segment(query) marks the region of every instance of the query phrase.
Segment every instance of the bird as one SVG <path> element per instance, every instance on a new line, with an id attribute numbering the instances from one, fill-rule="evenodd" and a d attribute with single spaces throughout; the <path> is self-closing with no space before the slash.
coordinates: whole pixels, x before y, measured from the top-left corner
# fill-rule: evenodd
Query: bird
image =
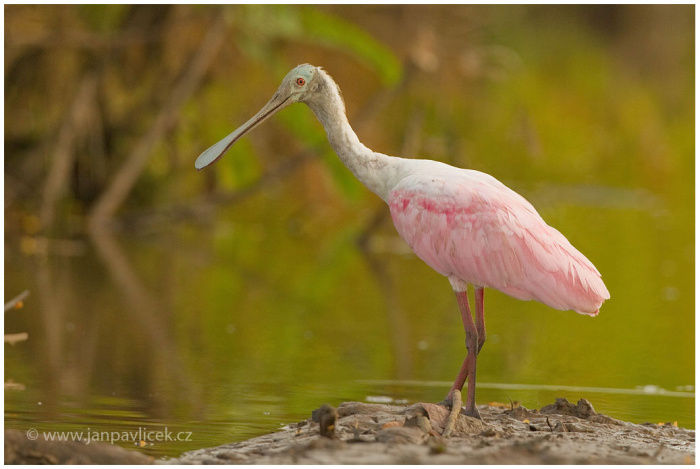
<path id="1" fill-rule="evenodd" d="M 340 89 L 334 80 L 323 68 L 303 63 L 291 70 L 267 104 L 244 124 L 203 152 L 195 161 L 195 169 L 200 170 L 216 162 L 243 136 L 274 114 L 296 102 L 305 103 L 323 126 L 330 144 L 343 164 L 369 189 L 387 204 L 397 232 L 420 259 L 434 270 L 448 279 L 456 297 L 464 328 L 467 353 L 454 382 L 442 404 L 451 408 L 454 393 L 460 393 L 468 381 L 466 405 L 459 412 L 470 417 L 481 418 L 475 401 L 477 357 L 485 342 L 484 288 L 494 289 L 520 300 L 535 300 L 557 310 L 570 310 L 589 316 L 598 316 L 601 305 L 611 297 L 596 267 L 557 230 L 547 224 L 527 200 L 492 176 L 476 170 L 459 168 L 431 159 L 406 159 L 375 152 L 363 145 L 349 123 Z M 467 292 L 469 284 L 473 286 L 475 311 L 473 318 Z"/>

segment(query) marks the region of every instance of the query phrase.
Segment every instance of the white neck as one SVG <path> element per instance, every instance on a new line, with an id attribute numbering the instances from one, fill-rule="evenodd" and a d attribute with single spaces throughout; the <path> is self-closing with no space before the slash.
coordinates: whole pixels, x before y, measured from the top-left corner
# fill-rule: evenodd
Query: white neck
<path id="1" fill-rule="evenodd" d="M 317 94 L 318 99 L 314 99 L 307 102 L 308 105 L 325 128 L 329 142 L 344 165 L 369 189 L 385 201 L 387 200 L 388 193 L 395 183 L 397 166 L 401 159 L 374 152 L 362 144 L 348 122 L 343 101 L 337 86 L 330 76 L 320 70 L 323 79 L 322 90 Z"/>

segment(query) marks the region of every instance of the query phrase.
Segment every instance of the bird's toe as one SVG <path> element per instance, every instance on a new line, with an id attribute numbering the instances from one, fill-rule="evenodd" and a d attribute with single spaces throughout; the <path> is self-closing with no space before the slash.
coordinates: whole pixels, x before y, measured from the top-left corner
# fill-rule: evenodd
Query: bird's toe
<path id="1" fill-rule="evenodd" d="M 466 407 L 461 410 L 461 413 L 464 415 L 475 418 L 481 420 L 482 420 L 480 413 L 477 407 L 475 406 L 471 408 Z"/>

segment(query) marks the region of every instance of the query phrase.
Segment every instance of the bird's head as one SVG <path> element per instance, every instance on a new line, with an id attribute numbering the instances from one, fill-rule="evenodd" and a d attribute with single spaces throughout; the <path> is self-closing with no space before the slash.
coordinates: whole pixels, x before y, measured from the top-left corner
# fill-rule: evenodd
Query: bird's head
<path id="1" fill-rule="evenodd" d="M 304 102 L 318 90 L 320 81 L 319 80 L 320 76 L 318 67 L 308 64 L 302 64 L 291 70 L 284 78 L 276 94 L 282 97 L 288 96 L 290 103 L 295 102 Z"/>
<path id="2" fill-rule="evenodd" d="M 321 69 L 309 64 L 302 64 L 293 69 L 287 74 L 276 92 L 267 104 L 254 116 L 248 121 L 229 135 L 206 150 L 198 157 L 195 163 L 195 169 L 200 170 L 212 164 L 222 157 L 241 137 L 275 113 L 291 104 L 298 102 L 305 102 L 310 105 L 315 95 L 324 88 L 326 74 Z"/>

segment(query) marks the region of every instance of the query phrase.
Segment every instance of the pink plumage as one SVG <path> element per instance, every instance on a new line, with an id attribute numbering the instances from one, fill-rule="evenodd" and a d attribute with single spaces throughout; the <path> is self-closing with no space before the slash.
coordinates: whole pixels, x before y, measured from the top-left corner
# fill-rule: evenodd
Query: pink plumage
<path id="1" fill-rule="evenodd" d="M 398 232 L 420 258 L 436 271 L 452 280 L 495 289 L 521 300 L 537 300 L 558 310 L 573 310 L 580 313 L 595 316 L 604 300 L 610 297 L 598 271 L 590 261 L 570 244 L 560 232 L 546 224 L 528 201 L 489 175 L 476 171 L 451 168 L 449 173 L 442 171 L 428 175 L 414 174 L 403 179 L 389 194 L 388 201 L 392 217 Z"/>

